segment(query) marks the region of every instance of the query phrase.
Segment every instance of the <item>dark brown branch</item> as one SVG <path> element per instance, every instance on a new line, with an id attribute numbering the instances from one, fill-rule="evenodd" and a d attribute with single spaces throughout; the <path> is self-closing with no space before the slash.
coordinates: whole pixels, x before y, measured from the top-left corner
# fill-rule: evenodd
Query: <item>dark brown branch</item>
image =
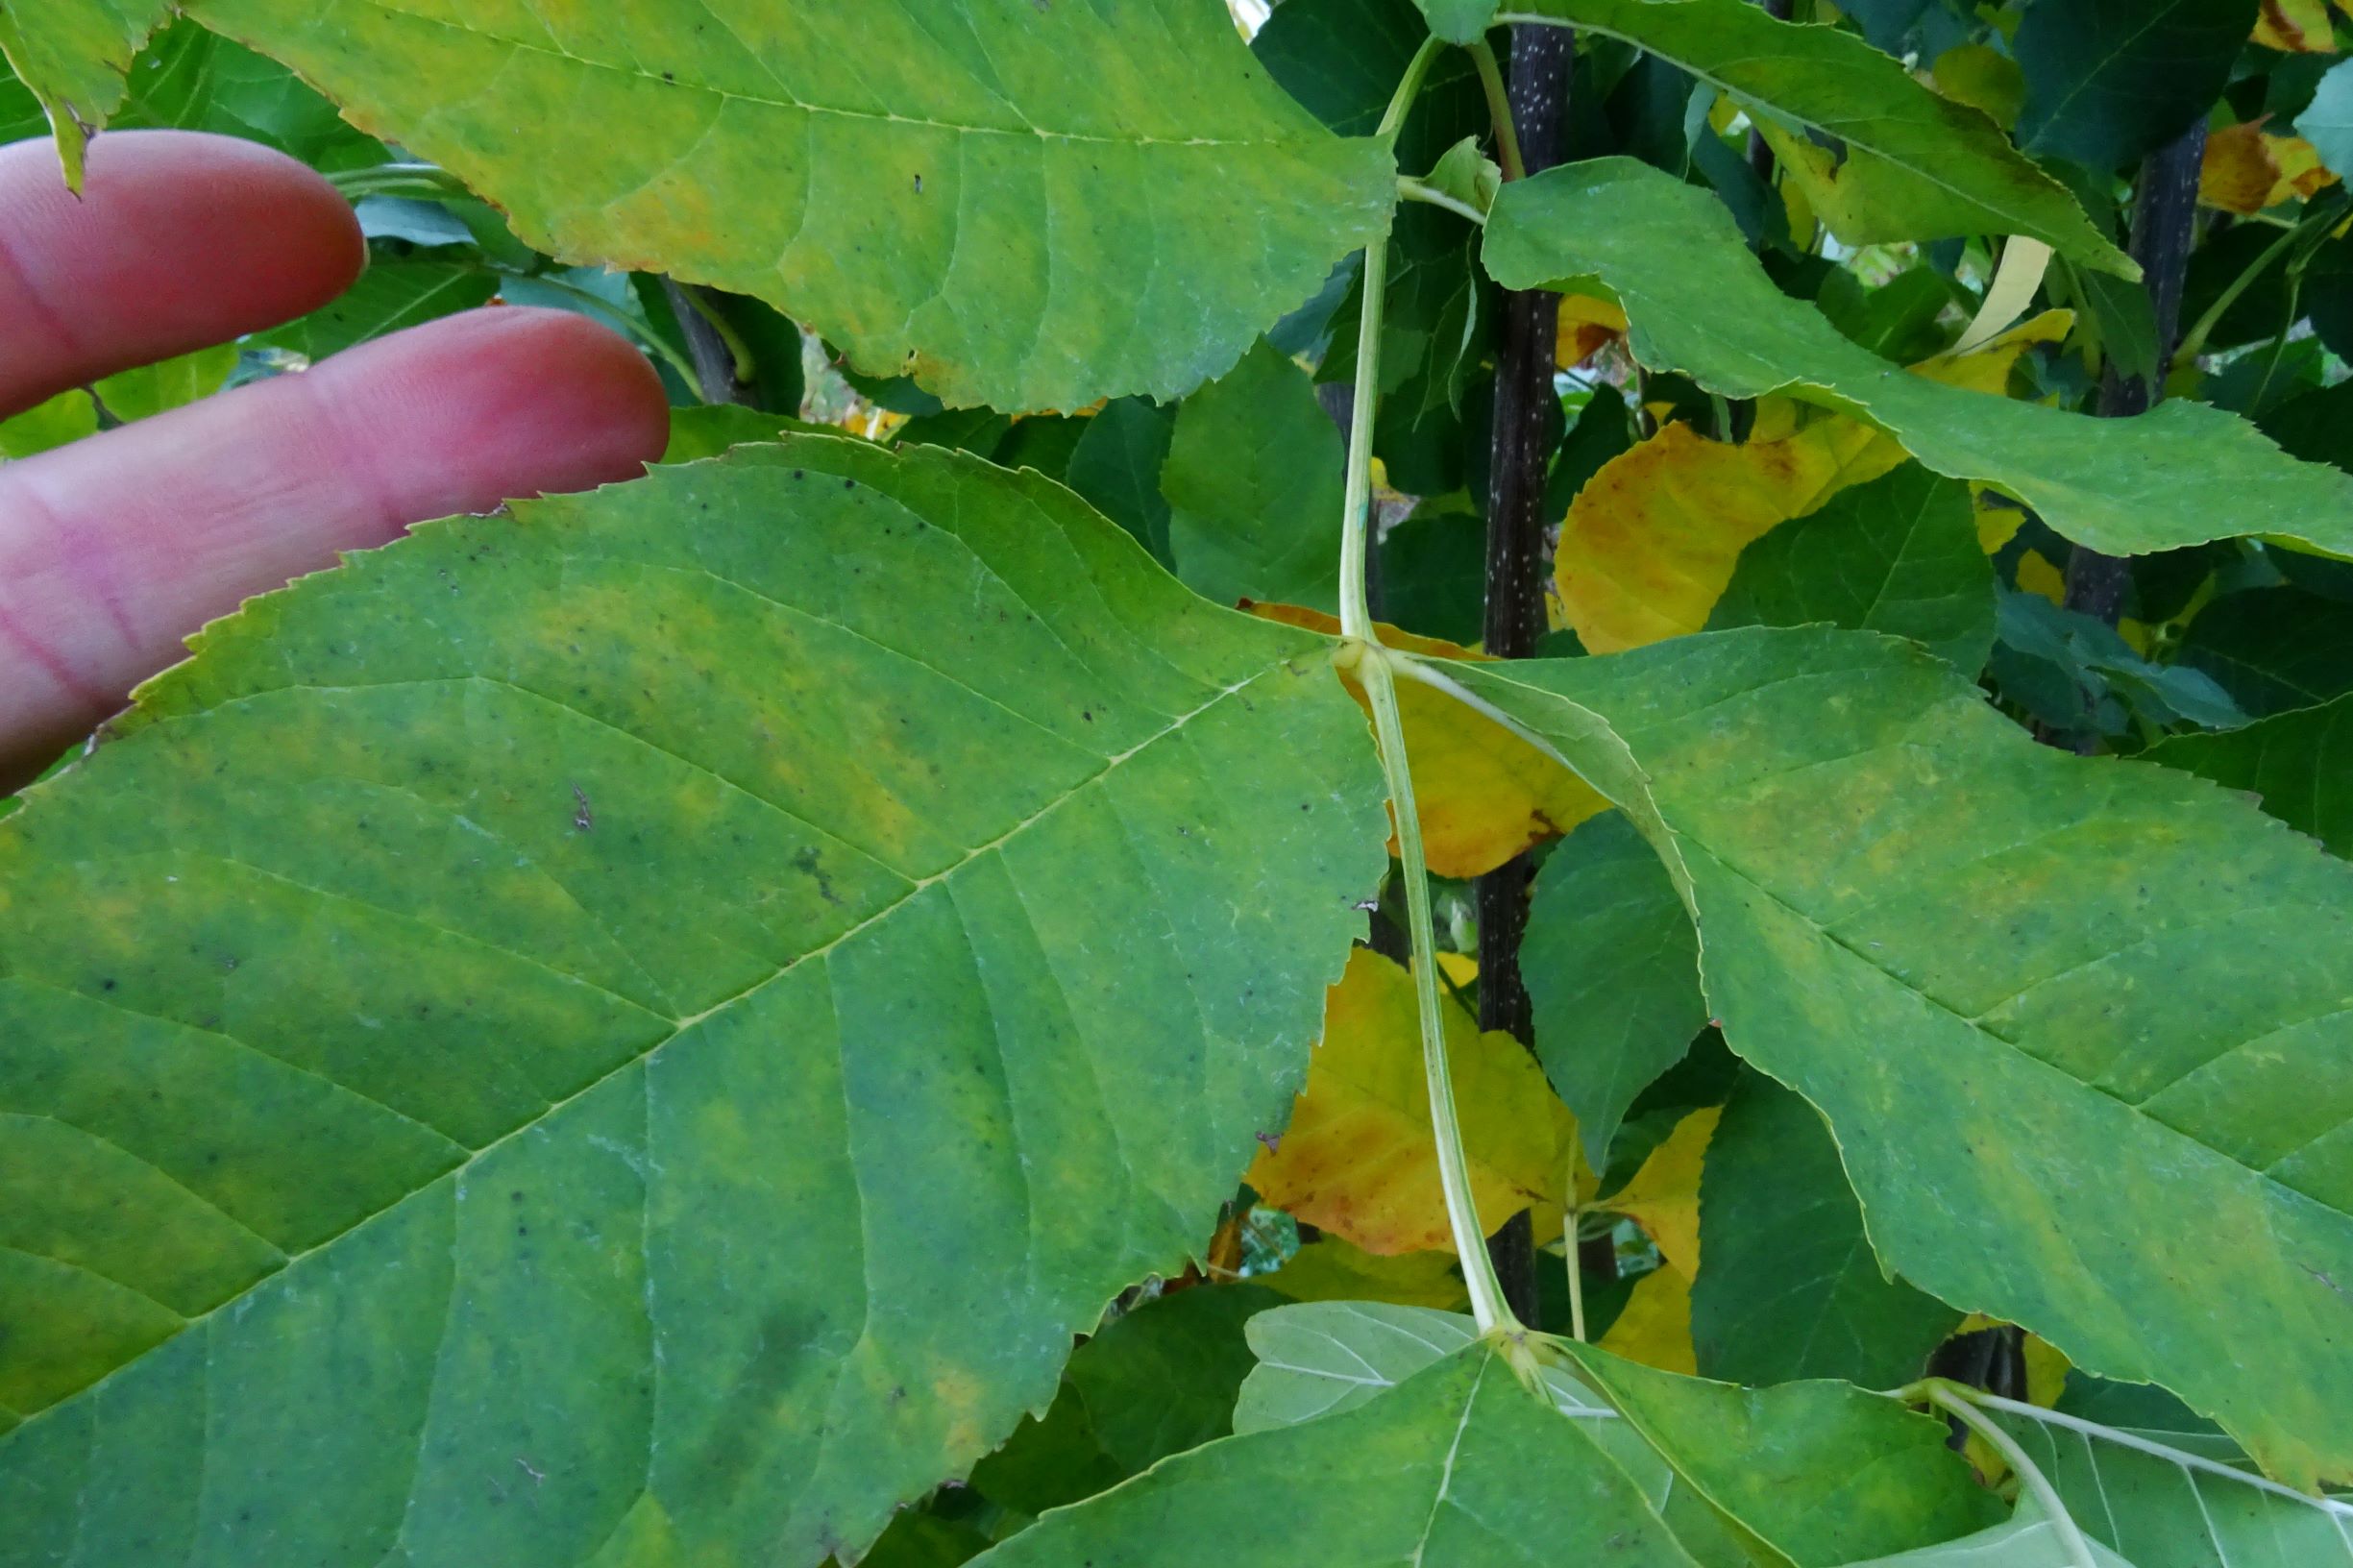
<path id="1" fill-rule="evenodd" d="M 1485 651 L 1501 657 L 1528 657 L 1546 629 L 1543 585 L 1543 505 L 1552 440 L 1559 422 L 1554 378 L 1558 297 L 1547 290 L 1506 293 L 1501 307 L 1488 499 L 1483 638 Z M 1532 1041 L 1531 1005 L 1518 968 L 1518 950 L 1527 920 L 1531 864 L 1522 856 L 1477 880 L 1481 1024 Z M 1522 24 L 1513 33 L 1509 97 L 1522 160 L 1532 175 L 1560 162 L 1563 155 L 1574 38 L 1565 28 Z M 1513 1312 L 1525 1322 L 1536 1322 L 1534 1258 L 1529 1215 L 1523 1211 L 1490 1240 L 1490 1253 Z"/>
<path id="2" fill-rule="evenodd" d="M 2129 252 L 2141 266 L 2155 319 L 2156 348 L 2153 378 L 2120 375 L 2112 355 L 2104 369 L 2096 411 L 2106 417 L 2128 417 L 2145 412 L 2163 398 L 2162 380 L 2177 347 L 2181 303 L 2194 237 L 2198 181 L 2206 136 L 2206 124 L 2202 115 L 2178 138 L 2145 157 L 2139 172 L 2131 220 Z M 2078 545 L 2071 550 L 2066 581 L 2066 605 L 2114 625 L 2120 616 L 2130 576 L 2125 561 Z"/>
<path id="3" fill-rule="evenodd" d="M 699 384 L 697 390 L 706 403 L 727 403 L 748 405 L 757 404 L 752 387 L 737 380 L 734 351 L 704 314 L 689 286 L 665 278 L 663 287 L 679 327 Z"/>

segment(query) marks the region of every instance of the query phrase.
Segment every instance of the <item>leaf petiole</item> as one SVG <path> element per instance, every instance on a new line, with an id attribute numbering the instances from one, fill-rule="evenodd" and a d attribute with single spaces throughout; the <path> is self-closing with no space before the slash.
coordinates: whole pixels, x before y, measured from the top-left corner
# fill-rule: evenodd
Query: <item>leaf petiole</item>
<path id="1" fill-rule="evenodd" d="M 1422 180 L 1401 175 L 1397 182 L 1398 192 L 1402 198 L 1434 206 L 1455 213 L 1481 227 L 1486 224 L 1486 216 L 1476 208 L 1454 197 Z"/>
<path id="2" fill-rule="evenodd" d="M 1434 1142 L 1447 1213 L 1477 1325 L 1483 1334 L 1518 1337 L 1522 1327 L 1507 1303 L 1487 1250 L 1473 1198 L 1446 1052 L 1426 862 L 1392 671 L 1392 655 L 1376 642 L 1349 639 L 1342 643 L 1335 663 L 1357 675 L 1371 706 L 1381 760 L 1388 785 L 1404 875 L 1416 997 Z"/>
<path id="3" fill-rule="evenodd" d="M 1973 1402 L 1974 1390 L 1966 1390 L 1942 1379 L 1931 1379 L 1915 1385 L 1920 1397 L 1951 1414 L 2001 1455 L 2041 1506 L 2056 1531 L 2073 1568 L 2099 1568 L 2091 1547 L 2053 1485 L 2017 1441 Z"/>

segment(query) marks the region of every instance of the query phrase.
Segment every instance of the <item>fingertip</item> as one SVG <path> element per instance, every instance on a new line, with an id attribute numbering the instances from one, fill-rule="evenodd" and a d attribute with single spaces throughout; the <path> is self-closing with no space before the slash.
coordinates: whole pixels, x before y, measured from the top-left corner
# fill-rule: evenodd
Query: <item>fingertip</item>
<path id="1" fill-rule="evenodd" d="M 485 357 L 527 394 L 528 402 L 517 411 L 519 447 L 557 457 L 536 488 L 552 493 L 634 478 L 662 454 L 669 441 L 670 405 L 661 379 L 644 354 L 624 336 L 584 316 L 544 307 L 501 306 L 473 315 L 474 329 L 485 334 Z"/>
<path id="2" fill-rule="evenodd" d="M 659 377 L 626 339 L 583 316 L 542 307 L 493 306 L 445 318 L 336 355 L 304 377 L 338 429 L 339 446 L 387 478 L 388 508 L 404 522 L 451 513 L 486 511 L 514 497 L 581 490 L 636 478 L 667 446 L 669 412 Z"/>
<path id="3" fill-rule="evenodd" d="M 65 190 L 46 144 L 19 143 L 0 150 L 0 335 L 17 351 L 0 358 L 0 409 L 29 404 L 70 385 L 281 324 L 327 305 L 346 289 L 366 265 L 366 241 L 350 206 L 329 181 L 281 152 L 234 137 L 189 132 L 108 132 L 92 140 L 85 190 L 79 200 Z"/>

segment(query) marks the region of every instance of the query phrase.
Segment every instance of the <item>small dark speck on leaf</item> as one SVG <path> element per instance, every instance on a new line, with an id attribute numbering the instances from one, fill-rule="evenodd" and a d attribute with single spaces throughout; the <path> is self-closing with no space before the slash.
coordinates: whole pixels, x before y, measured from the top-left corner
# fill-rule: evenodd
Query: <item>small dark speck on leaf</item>
<path id="1" fill-rule="evenodd" d="M 844 482 L 846 490 L 854 490 L 856 486 L 856 481 L 852 478 L 846 478 Z"/>
<path id="2" fill-rule="evenodd" d="M 913 177 L 913 188 L 916 193 L 920 194 L 923 188 L 922 176 L 919 173 Z"/>
<path id="3" fill-rule="evenodd" d="M 586 833 L 594 828 L 594 819 L 589 799 L 579 785 L 574 784 L 572 790 L 576 808 L 573 818 L 573 825 L 576 831 Z"/>
<path id="4" fill-rule="evenodd" d="M 805 471 L 797 469 L 793 471 L 792 478 L 796 480 L 799 480 L 805 478 Z"/>

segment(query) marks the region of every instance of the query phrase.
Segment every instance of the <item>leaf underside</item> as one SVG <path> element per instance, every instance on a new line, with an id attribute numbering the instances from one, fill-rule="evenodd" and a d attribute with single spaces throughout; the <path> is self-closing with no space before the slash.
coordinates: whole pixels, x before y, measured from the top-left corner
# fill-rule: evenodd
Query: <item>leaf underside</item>
<path id="1" fill-rule="evenodd" d="M 1311 636 L 1200 604 L 1065 490 L 957 456 L 807 437 L 491 520 L 440 524 L 218 623 L 100 749 L 0 826 L 0 1172 L 1 1561 L 363 1564 L 808 1561 L 871 1540 L 895 1506 L 960 1473 L 1049 1396 L 1070 1341 L 1121 1287 L 1202 1244 L 1260 1133 L 1279 1128 L 1382 855 L 1386 821 L 1362 721 Z"/>

